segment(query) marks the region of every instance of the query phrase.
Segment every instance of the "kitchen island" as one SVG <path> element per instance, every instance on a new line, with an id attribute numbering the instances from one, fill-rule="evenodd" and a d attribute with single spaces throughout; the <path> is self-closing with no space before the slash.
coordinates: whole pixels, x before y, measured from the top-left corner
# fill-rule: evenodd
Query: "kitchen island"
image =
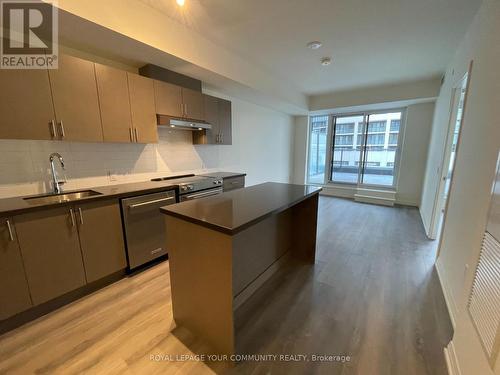
<path id="1" fill-rule="evenodd" d="M 318 199 L 320 188 L 310 186 L 275 183 L 265 183 L 202 199 L 185 202 L 161 208 L 166 217 L 166 233 L 169 256 L 173 315 L 177 326 L 186 328 L 209 344 L 214 354 L 231 355 L 237 353 L 239 335 L 235 330 L 235 311 L 244 303 L 283 265 L 292 257 L 300 262 L 315 263 Z"/>

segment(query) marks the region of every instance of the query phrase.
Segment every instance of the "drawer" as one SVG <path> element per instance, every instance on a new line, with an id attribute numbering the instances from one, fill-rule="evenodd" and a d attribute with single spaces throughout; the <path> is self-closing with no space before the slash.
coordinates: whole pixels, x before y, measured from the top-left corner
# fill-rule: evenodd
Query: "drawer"
<path id="1" fill-rule="evenodd" d="M 238 176 L 236 177 L 224 178 L 223 183 L 223 189 L 224 191 L 228 191 L 240 188 L 243 188 L 245 185 L 245 176 Z"/>

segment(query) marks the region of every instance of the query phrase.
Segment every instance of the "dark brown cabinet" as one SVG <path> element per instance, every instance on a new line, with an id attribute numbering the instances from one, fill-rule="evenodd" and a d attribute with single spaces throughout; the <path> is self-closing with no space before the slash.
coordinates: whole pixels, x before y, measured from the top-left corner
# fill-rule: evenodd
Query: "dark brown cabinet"
<path id="1" fill-rule="evenodd" d="M 126 260 L 122 230 L 120 209 L 117 201 L 101 201 L 93 203 L 88 203 L 84 205 L 80 205 L 75 208 L 76 219 L 77 223 L 87 282 L 89 283 L 119 271 L 125 269 L 127 264 Z"/>
<path id="2" fill-rule="evenodd" d="M 205 120 L 212 125 L 212 128 L 202 133 L 198 132 L 193 133 L 193 144 L 215 144 L 232 145 L 232 109 L 230 101 L 215 97 L 207 94 L 203 94 Z"/>
<path id="3" fill-rule="evenodd" d="M 14 218 L 17 234 L 33 304 L 37 305 L 50 300 L 86 284 L 84 269 L 80 247 L 75 213 L 72 207 L 67 206 L 19 215 Z"/>
<path id="4" fill-rule="evenodd" d="M 0 221 L 0 320 L 4 320 L 14 315 L 31 307 L 32 304 L 27 281 L 19 247 L 15 228 L 12 219 L 8 218 L 1 218 Z"/>
<path id="5" fill-rule="evenodd" d="M 99 64 L 95 64 L 97 86 L 98 88 L 100 111 L 102 123 L 103 139 L 106 142 L 134 142 L 129 97 L 129 91 L 126 72 Z"/>

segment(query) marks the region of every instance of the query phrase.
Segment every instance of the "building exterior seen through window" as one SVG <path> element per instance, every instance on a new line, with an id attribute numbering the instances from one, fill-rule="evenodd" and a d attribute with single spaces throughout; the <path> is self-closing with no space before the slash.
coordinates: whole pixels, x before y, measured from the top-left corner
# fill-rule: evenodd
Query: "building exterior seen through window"
<path id="1" fill-rule="evenodd" d="M 357 115 L 338 115 L 332 116 L 332 126 L 329 130 L 330 116 L 311 116 L 311 128 L 309 148 L 309 159 L 308 182 L 321 184 L 327 182 L 386 186 L 394 186 L 395 170 L 402 116 L 402 111 L 395 111 L 384 113 L 368 113 Z M 331 150 L 327 150 L 328 140 L 331 136 Z M 325 176 L 325 170 L 330 173 Z"/>

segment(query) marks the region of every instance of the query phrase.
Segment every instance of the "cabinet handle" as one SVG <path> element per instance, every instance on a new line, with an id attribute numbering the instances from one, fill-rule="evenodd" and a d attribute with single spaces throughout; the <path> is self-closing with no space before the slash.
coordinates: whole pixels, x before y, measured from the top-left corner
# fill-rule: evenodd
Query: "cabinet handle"
<path id="1" fill-rule="evenodd" d="M 133 136 L 133 132 L 132 128 L 129 128 L 129 134 L 131 143 L 132 142 L 134 142 Z"/>
<path id="2" fill-rule="evenodd" d="M 51 137 L 54 138 L 57 136 L 56 131 L 55 122 L 53 118 L 50 122 L 50 125 Z"/>
<path id="3" fill-rule="evenodd" d="M 135 141 L 137 144 L 138 140 L 138 129 L 136 128 L 134 128 L 135 134 Z"/>
<path id="4" fill-rule="evenodd" d="M 12 229 L 11 224 L 9 219 L 7 219 L 6 222 L 7 227 L 9 235 L 9 239 L 12 243 L 14 240 L 14 238 Z"/>
<path id="5" fill-rule="evenodd" d="M 65 133 L 63 121 L 61 120 L 59 123 L 60 131 L 61 135 L 61 139 L 62 137 L 64 140 L 65 136 Z"/>
<path id="6" fill-rule="evenodd" d="M 188 104 L 186 104 L 188 103 L 184 104 L 185 108 L 185 112 L 183 113 L 185 113 L 185 117 L 188 117 Z"/>
<path id="7" fill-rule="evenodd" d="M 73 208 L 71 208 L 69 209 L 71 221 L 72 227 L 76 226 L 75 225 L 75 220 Z"/>
<path id="8" fill-rule="evenodd" d="M 80 221 L 80 224 L 82 225 L 84 224 L 82 210 L 80 207 L 78 209 Z"/>
<path id="9" fill-rule="evenodd" d="M 180 104 L 181 110 L 181 117 L 184 117 L 184 104 L 182 103 Z"/>
<path id="10" fill-rule="evenodd" d="M 223 135 L 225 134 L 221 133 L 221 142 L 219 143 L 223 143 L 224 141 Z"/>

